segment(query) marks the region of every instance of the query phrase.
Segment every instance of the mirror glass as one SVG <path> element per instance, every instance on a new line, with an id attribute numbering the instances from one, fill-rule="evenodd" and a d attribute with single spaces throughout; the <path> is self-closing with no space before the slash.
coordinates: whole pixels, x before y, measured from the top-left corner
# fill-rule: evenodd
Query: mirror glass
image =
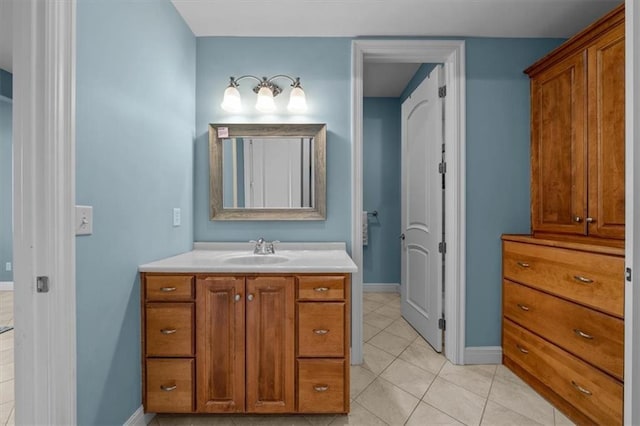
<path id="1" fill-rule="evenodd" d="M 326 172 L 325 168 L 326 124 L 211 124 L 209 129 L 210 135 L 210 174 L 211 220 L 324 220 L 326 216 Z"/>

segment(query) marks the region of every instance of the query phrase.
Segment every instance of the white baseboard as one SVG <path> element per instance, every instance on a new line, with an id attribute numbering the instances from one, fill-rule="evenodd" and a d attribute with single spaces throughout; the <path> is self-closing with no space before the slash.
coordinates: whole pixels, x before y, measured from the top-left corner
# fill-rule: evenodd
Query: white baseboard
<path id="1" fill-rule="evenodd" d="M 381 292 L 400 293 L 400 285 L 397 283 L 363 283 L 363 292 Z"/>
<path id="2" fill-rule="evenodd" d="M 140 406 L 131 416 L 124 424 L 123 426 L 147 426 L 153 419 L 157 415 L 154 413 L 144 413 L 143 406 Z"/>
<path id="3" fill-rule="evenodd" d="M 502 364 L 502 346 L 485 346 L 483 347 L 465 347 L 464 362 L 465 365 L 476 364 Z"/>
<path id="4" fill-rule="evenodd" d="M 14 283 L 11 281 L 0 281 L 0 291 L 13 291 L 14 287 Z"/>

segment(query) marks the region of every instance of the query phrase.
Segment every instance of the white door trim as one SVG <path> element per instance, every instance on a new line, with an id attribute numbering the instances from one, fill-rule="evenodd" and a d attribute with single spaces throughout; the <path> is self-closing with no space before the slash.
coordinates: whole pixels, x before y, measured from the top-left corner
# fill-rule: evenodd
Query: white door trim
<path id="1" fill-rule="evenodd" d="M 464 364 L 465 336 L 465 248 L 466 243 L 465 228 L 465 169 L 466 121 L 465 117 L 466 95 L 465 42 L 461 40 L 353 40 L 352 45 L 352 202 L 352 257 L 359 270 L 352 276 L 352 363 L 362 363 L 363 330 L 362 293 L 363 288 L 362 277 L 363 255 L 361 227 L 362 227 L 363 185 L 362 167 L 363 159 L 363 73 L 364 61 L 383 63 L 444 63 L 447 88 L 445 134 L 447 149 L 446 157 L 447 165 L 446 183 L 448 191 L 445 204 L 447 244 L 444 309 L 447 320 L 447 329 L 445 335 L 445 356 L 455 364 Z"/>
<path id="2" fill-rule="evenodd" d="M 626 247 L 626 266 L 633 269 L 633 282 L 625 282 L 625 352 L 624 425 L 635 425 L 640 424 L 640 359 L 640 293 L 638 286 L 640 270 L 640 211 L 640 196 L 634 195 L 640 188 L 640 149 L 634 149 L 634 144 L 640 140 L 640 62 L 640 56 L 637 52 L 640 47 L 640 5 L 635 1 L 626 1 L 626 34 L 625 38 L 626 48 L 626 94 L 626 139 L 625 145 L 626 171 L 625 183 L 626 187 Z"/>
<path id="3" fill-rule="evenodd" d="M 59 1 L 21 0 L 13 3 L 14 110 L 13 121 L 14 165 L 14 251 L 15 313 L 15 424 L 76 424 L 76 334 L 74 213 L 75 187 L 75 0 Z M 50 293 L 35 293 L 36 276 L 49 276 Z"/>

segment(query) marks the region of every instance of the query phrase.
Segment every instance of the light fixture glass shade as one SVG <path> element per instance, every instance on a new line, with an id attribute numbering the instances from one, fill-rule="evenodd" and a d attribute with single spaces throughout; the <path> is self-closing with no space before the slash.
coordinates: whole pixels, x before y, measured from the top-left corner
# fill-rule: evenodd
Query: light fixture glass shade
<path id="1" fill-rule="evenodd" d="M 288 106 L 288 110 L 292 112 L 305 112 L 307 109 L 306 96 L 302 88 L 298 86 L 293 88 L 290 95 Z"/>
<path id="2" fill-rule="evenodd" d="M 225 111 L 232 112 L 241 112 L 241 99 L 240 94 L 237 88 L 233 86 L 230 86 L 226 88 L 221 106 Z"/>
<path id="3" fill-rule="evenodd" d="M 266 113 L 270 113 L 276 110 L 273 93 L 268 87 L 261 87 L 258 92 L 257 96 L 256 109 L 261 112 Z"/>

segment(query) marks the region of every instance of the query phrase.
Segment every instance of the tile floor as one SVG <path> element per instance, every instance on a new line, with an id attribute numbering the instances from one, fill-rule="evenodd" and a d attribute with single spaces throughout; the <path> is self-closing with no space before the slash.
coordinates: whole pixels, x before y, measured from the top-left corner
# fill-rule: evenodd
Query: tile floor
<path id="1" fill-rule="evenodd" d="M 489 365 L 455 366 L 431 348 L 400 315 L 400 302 L 398 294 L 384 293 L 364 293 L 364 364 L 351 367 L 351 411 L 350 415 L 266 416 L 211 416 L 157 415 L 152 422 L 152 426 L 181 425 L 360 425 L 364 426 L 389 425 L 425 426 L 434 425 L 572 425 L 570 421 L 503 366 Z M 14 396 L 13 331 L 0 334 L 0 425 L 13 425 Z M 13 292 L 0 292 L 0 325 L 13 325 Z"/>

